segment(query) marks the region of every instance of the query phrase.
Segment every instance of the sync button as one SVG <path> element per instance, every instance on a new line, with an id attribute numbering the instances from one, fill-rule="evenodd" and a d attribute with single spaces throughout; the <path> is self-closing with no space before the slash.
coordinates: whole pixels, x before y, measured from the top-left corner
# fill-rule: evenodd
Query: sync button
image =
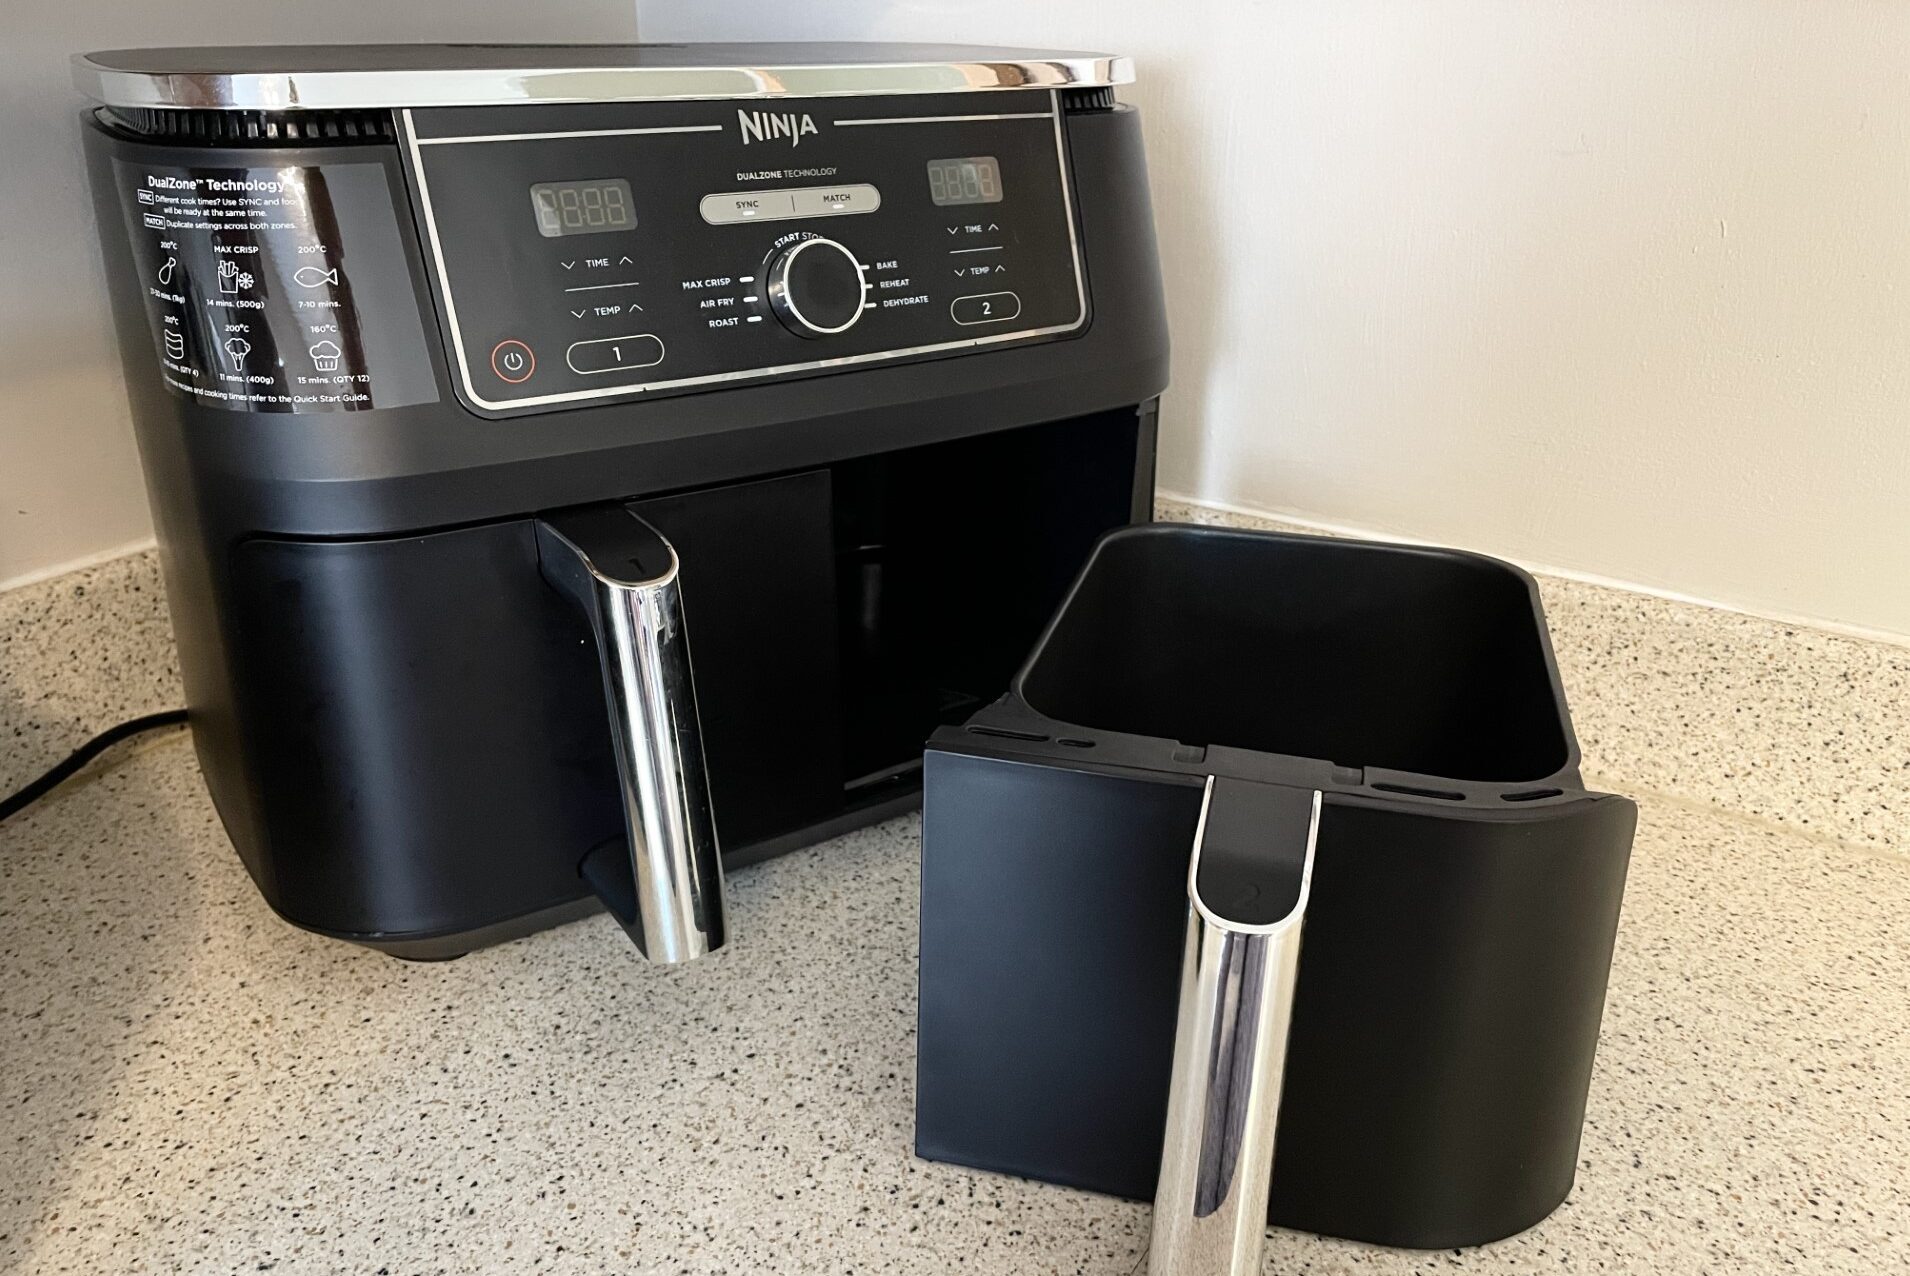
<path id="1" fill-rule="evenodd" d="M 706 195 L 700 201 L 699 210 L 704 222 L 715 225 L 750 221 L 787 219 L 795 215 L 793 195 L 789 190 L 742 192 Z"/>

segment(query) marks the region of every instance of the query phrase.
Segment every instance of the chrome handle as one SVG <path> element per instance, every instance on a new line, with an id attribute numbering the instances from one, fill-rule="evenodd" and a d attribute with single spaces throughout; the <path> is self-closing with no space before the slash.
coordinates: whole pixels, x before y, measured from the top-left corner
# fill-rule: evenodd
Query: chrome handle
<path id="1" fill-rule="evenodd" d="M 722 948 L 727 936 L 724 884 L 709 795 L 674 547 L 654 528 L 619 505 L 560 512 L 538 520 L 539 561 L 546 580 L 583 610 L 594 633 L 610 723 L 628 846 L 627 855 L 611 857 L 612 881 L 591 880 L 645 956 L 658 965 L 687 962 Z"/>
<path id="2" fill-rule="evenodd" d="M 1276 1131 L 1301 937 L 1318 831 L 1321 795 L 1315 791 L 1209 777 L 1197 826 L 1188 879 L 1189 907 L 1170 1095 L 1148 1264 L 1149 1276 L 1258 1276 L 1266 1225 Z"/>

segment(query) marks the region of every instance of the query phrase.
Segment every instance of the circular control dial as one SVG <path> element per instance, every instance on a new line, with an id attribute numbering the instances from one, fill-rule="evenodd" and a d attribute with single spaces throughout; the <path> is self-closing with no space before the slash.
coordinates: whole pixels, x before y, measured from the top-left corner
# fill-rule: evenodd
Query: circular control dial
<path id="1" fill-rule="evenodd" d="M 862 316 L 866 287 L 863 269 L 853 253 L 836 241 L 817 237 L 794 242 L 774 255 L 765 272 L 766 292 L 773 311 L 787 328 L 802 337 L 817 338 L 842 333 L 854 325 Z"/>

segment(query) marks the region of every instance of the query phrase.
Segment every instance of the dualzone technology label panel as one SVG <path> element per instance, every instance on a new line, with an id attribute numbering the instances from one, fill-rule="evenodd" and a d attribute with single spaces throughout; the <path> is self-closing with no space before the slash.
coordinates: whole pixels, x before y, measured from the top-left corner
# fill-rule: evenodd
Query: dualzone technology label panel
<path id="1" fill-rule="evenodd" d="M 1089 320 L 1059 103 L 1049 90 L 921 97 L 447 108 L 402 112 L 405 148 L 463 398 L 478 410 L 505 411 L 651 393 L 1068 336 Z"/>
<path id="2" fill-rule="evenodd" d="M 157 164 L 115 159 L 113 169 L 162 378 L 169 390 L 209 407 L 260 413 L 346 412 L 432 402 L 439 398 L 392 205 L 391 183 L 381 163 L 358 161 L 305 165 Z"/>

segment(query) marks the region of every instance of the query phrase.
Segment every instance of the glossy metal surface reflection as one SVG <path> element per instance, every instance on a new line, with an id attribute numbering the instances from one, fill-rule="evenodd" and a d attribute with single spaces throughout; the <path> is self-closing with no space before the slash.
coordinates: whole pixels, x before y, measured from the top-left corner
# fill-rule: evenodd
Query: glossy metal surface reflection
<path id="1" fill-rule="evenodd" d="M 538 523 L 539 555 L 546 578 L 581 607 L 590 621 L 598 649 L 628 841 L 634 899 L 625 908 L 607 899 L 645 956 L 656 964 L 678 964 L 721 949 L 728 938 L 724 886 L 712 811 L 674 549 L 659 533 L 627 510 L 613 506 L 556 514 Z"/>
<path id="2" fill-rule="evenodd" d="M 1313 793 L 1296 904 L 1277 921 L 1255 924 L 1203 897 L 1200 863 L 1215 801 L 1215 781 L 1209 778 L 1188 876 L 1190 900 L 1170 1096 L 1148 1264 L 1150 1276 L 1257 1276 L 1266 1226 L 1276 1131 L 1300 946 L 1322 798 Z"/>

